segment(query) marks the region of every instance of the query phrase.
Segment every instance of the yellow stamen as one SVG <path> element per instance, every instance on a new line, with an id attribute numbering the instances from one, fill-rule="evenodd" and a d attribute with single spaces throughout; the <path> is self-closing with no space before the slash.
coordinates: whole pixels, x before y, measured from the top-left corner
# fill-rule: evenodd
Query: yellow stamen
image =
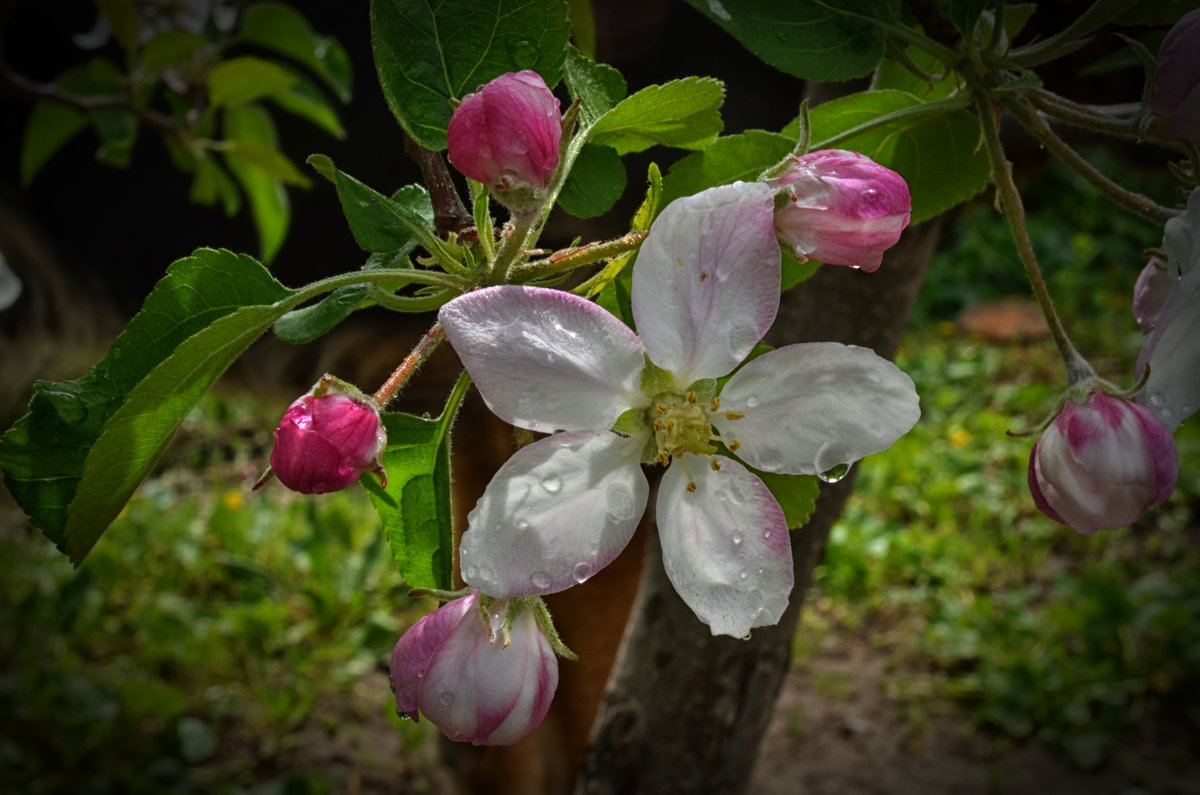
<path id="1" fill-rule="evenodd" d="M 725 417 L 729 420 L 736 420 L 744 418 L 746 416 L 744 412 L 736 411 L 725 411 Z"/>

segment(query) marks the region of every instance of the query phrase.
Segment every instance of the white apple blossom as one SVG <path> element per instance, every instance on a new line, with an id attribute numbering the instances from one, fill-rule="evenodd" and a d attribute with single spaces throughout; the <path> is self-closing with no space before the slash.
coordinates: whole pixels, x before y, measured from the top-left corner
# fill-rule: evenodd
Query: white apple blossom
<path id="1" fill-rule="evenodd" d="M 632 274 L 632 308 L 638 335 L 601 307 L 568 293 L 529 286 L 497 286 L 466 294 L 443 306 L 439 318 L 489 408 L 511 425 L 554 434 L 521 449 L 500 469 L 471 514 L 460 548 L 464 580 L 480 591 L 501 598 L 552 593 L 582 582 L 616 557 L 630 539 L 649 498 L 642 460 L 670 464 L 660 486 L 656 515 L 667 573 L 678 593 L 713 633 L 744 637 L 752 628 L 777 624 L 794 583 L 788 530 L 782 509 L 761 479 L 725 450 L 763 472 L 817 475 L 888 447 L 919 419 L 918 399 L 909 376 L 868 349 L 834 343 L 795 344 L 759 356 L 736 371 L 720 390 L 717 381 L 735 370 L 771 326 L 779 304 L 780 254 L 773 227 L 773 196 L 765 184 L 736 183 L 672 202 L 652 225 Z"/>
<path id="2" fill-rule="evenodd" d="M 1151 374 L 1135 399 L 1155 413 L 1172 432 L 1200 407 L 1200 346 L 1196 343 L 1200 334 L 1200 188 L 1190 194 L 1185 213 L 1166 221 L 1162 248 L 1167 255 L 1165 277 L 1171 284 L 1137 362 L 1139 376 L 1149 365 Z"/>

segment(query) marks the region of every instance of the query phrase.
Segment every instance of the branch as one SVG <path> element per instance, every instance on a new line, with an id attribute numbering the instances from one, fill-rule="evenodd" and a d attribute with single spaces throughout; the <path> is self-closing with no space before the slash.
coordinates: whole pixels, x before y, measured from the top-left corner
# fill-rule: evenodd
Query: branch
<path id="1" fill-rule="evenodd" d="M 1061 159 L 1086 181 L 1120 206 L 1161 226 L 1178 212 L 1162 207 L 1146 196 L 1125 189 L 1097 170 L 1053 132 L 1028 99 L 1021 96 L 1000 95 L 998 99 L 1046 148 Z M 981 117 L 989 110 L 986 106 L 981 106 Z"/>
<path id="2" fill-rule="evenodd" d="M 88 113 L 99 110 L 116 109 L 128 112 L 158 131 L 179 141 L 185 141 L 191 137 L 190 131 L 167 116 L 151 109 L 135 105 L 130 96 L 116 95 L 79 95 L 63 91 L 54 83 L 44 84 L 30 80 L 12 70 L 0 52 L 0 85 L 8 89 L 7 93 L 29 100 L 55 102 Z"/>

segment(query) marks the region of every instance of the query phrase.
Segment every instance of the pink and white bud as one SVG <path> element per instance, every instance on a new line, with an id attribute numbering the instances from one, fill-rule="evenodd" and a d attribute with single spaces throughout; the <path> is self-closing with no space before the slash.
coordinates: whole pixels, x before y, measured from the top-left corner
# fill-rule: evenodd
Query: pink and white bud
<path id="1" fill-rule="evenodd" d="M 1178 280 L 1168 273 L 1166 263 L 1157 257 L 1152 257 L 1139 275 L 1135 283 L 1132 306 L 1134 316 L 1142 333 L 1148 335 L 1152 333 L 1164 306 Z"/>
<path id="2" fill-rule="evenodd" d="M 280 482 L 294 491 L 309 494 L 316 494 L 342 490 L 357 480 L 363 471 L 382 472 L 381 456 L 386 445 L 386 435 L 377 409 L 366 400 L 339 392 L 324 379 L 312 393 L 301 396 L 288 407 L 274 433 L 275 445 L 270 458 L 271 469 Z"/>
<path id="3" fill-rule="evenodd" d="M 1096 389 L 1081 405 L 1069 399 L 1060 413 L 1043 432 L 1031 450 L 1028 477 L 1029 487 L 1037 507 L 1052 519 L 1085 534 L 1127 526 L 1149 509 L 1166 501 L 1174 489 L 1178 474 L 1178 458 L 1173 437 L 1161 421 L 1147 408 Z"/>
<path id="4" fill-rule="evenodd" d="M 800 156 L 791 156 L 782 175 L 768 182 L 775 188 L 788 187 L 788 202 L 775 213 L 775 229 L 783 241 L 793 246 L 795 255 L 828 264 L 851 266 L 870 272 L 880 267 L 883 252 L 897 242 L 911 215 L 911 198 L 907 184 L 900 175 L 857 152 L 838 150 L 821 150 Z"/>
<path id="5" fill-rule="evenodd" d="M 448 152 L 451 163 L 466 176 L 500 191 L 507 191 L 522 186 L 545 188 L 558 166 L 561 135 L 561 105 L 537 72 L 526 70 L 501 75 L 466 97 L 452 115 L 447 132 Z"/>
<path id="6" fill-rule="evenodd" d="M 1164 134 L 1187 140 L 1200 146 L 1200 58 L 1196 55 L 1200 47 L 1200 8 L 1187 13 L 1173 26 L 1164 39 L 1159 52 L 1155 81 L 1149 106 L 1156 119 L 1155 126 Z"/>
<path id="7" fill-rule="evenodd" d="M 504 630 L 506 602 L 493 603 L 486 619 L 480 612 L 480 594 L 473 590 L 466 596 L 452 601 L 420 620 L 399 639 L 391 656 L 390 674 L 398 710 L 417 721 L 421 713 L 451 739 L 481 745 L 509 745 L 517 743 L 540 725 L 547 712 L 558 683 L 558 662 L 552 647 L 537 625 L 533 609 L 520 610 L 506 635 Z"/>

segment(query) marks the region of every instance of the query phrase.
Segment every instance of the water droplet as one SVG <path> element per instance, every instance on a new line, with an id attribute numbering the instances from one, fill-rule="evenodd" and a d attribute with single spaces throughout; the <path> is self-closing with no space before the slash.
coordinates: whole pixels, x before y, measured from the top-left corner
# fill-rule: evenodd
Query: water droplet
<path id="1" fill-rule="evenodd" d="M 842 463 L 817 474 L 822 481 L 829 483 L 835 483 L 843 479 L 850 469 L 850 465 Z"/>
<path id="2" fill-rule="evenodd" d="M 576 583 L 583 583 L 592 575 L 594 566 L 590 563 L 585 561 L 579 563 L 574 567 L 572 576 Z"/>
<path id="3" fill-rule="evenodd" d="M 491 583 L 494 578 L 494 574 L 493 570 L 486 566 L 479 569 L 478 578 L 481 583 Z"/>
<path id="4" fill-rule="evenodd" d="M 542 478 L 541 483 L 542 488 L 549 493 L 554 494 L 558 493 L 561 489 L 562 485 L 561 479 L 556 475 L 551 474 Z"/>
<path id="5" fill-rule="evenodd" d="M 747 641 L 751 639 L 751 633 L 747 632 L 741 639 L 745 641 Z"/>
<path id="6" fill-rule="evenodd" d="M 1163 396 L 1160 392 L 1152 392 L 1149 396 L 1149 401 L 1151 406 L 1157 408 L 1161 407 L 1165 403 Z"/>
<path id="7" fill-rule="evenodd" d="M 747 408 L 752 409 L 758 407 L 760 404 L 760 399 L 755 395 L 748 395 L 745 399 L 745 404 Z"/>
<path id="8" fill-rule="evenodd" d="M 81 399 L 73 393 L 56 390 L 43 390 L 40 395 L 51 400 L 53 409 L 64 422 L 73 423 L 79 422 L 85 419 L 87 415 L 87 408 Z"/>
<path id="9" fill-rule="evenodd" d="M 534 573 L 531 577 L 530 580 L 534 587 L 540 589 L 544 589 L 550 587 L 551 581 L 549 576 L 544 572 L 539 571 Z"/>
<path id="10" fill-rule="evenodd" d="M 744 581 L 748 578 L 749 574 L 746 569 L 741 569 L 738 574 L 739 579 Z"/>
<path id="11" fill-rule="evenodd" d="M 623 483 L 613 483 L 608 488 L 606 494 L 609 518 L 615 521 L 625 521 L 633 517 L 635 512 L 634 496 L 631 488 Z"/>
<path id="12" fill-rule="evenodd" d="M 455 697 L 453 693 L 447 691 L 439 694 L 439 700 L 442 705 L 448 707 L 454 703 Z"/>
<path id="13" fill-rule="evenodd" d="M 732 537 L 732 542 L 735 548 L 740 547 L 743 541 L 742 535 L 735 533 Z"/>
<path id="14" fill-rule="evenodd" d="M 464 573 L 464 576 L 468 581 L 475 578 L 477 573 L 477 569 L 473 567 L 468 567 Z"/>
<path id="15" fill-rule="evenodd" d="M 515 523 L 515 528 L 521 532 L 525 532 L 529 530 L 531 526 L 529 522 L 525 519 L 518 519 Z"/>
<path id="16" fill-rule="evenodd" d="M 412 720 L 412 718 L 407 712 L 398 709 L 397 714 L 400 719 L 407 721 Z"/>
<path id="17" fill-rule="evenodd" d="M 779 42 L 784 43 L 788 42 L 790 36 L 785 32 L 780 31 L 775 33 L 775 37 Z"/>
<path id="18" fill-rule="evenodd" d="M 515 65 L 520 69 L 527 69 L 532 67 L 536 63 L 538 54 L 538 49 L 536 45 L 530 41 L 526 40 L 518 40 L 509 46 L 510 55 Z"/>
<path id="19" fill-rule="evenodd" d="M 764 539 L 770 539 L 772 535 L 772 531 L 769 529 L 767 529 L 763 531 L 762 536 Z"/>

